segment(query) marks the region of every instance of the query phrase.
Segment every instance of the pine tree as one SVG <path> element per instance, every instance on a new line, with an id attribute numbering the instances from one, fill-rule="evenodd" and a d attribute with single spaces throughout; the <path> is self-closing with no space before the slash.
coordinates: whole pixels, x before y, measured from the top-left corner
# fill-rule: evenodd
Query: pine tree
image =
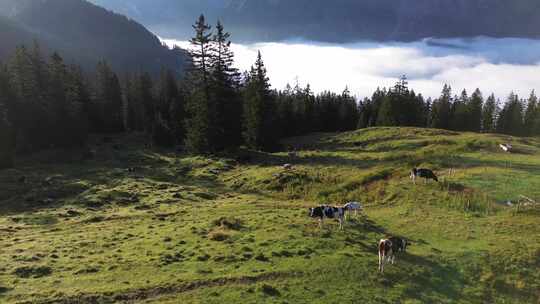
<path id="1" fill-rule="evenodd" d="M 192 59 L 193 67 L 189 77 L 191 87 L 186 104 L 187 116 L 185 125 L 186 131 L 186 146 L 188 150 L 194 153 L 206 153 L 215 151 L 214 141 L 216 133 L 214 127 L 212 119 L 216 117 L 215 113 L 216 107 L 212 102 L 210 94 L 211 76 L 212 48 L 211 41 L 212 33 L 210 32 L 211 28 L 206 22 L 202 14 L 196 23 L 193 27 L 195 31 L 195 36 L 190 40 L 192 47 L 190 51 L 190 55 Z"/>
<path id="2" fill-rule="evenodd" d="M 260 51 L 255 64 L 251 69 L 244 93 L 244 130 L 243 134 L 246 145 L 253 149 L 271 149 L 276 145 L 277 135 L 273 129 L 273 119 L 274 111 L 272 103 L 269 80 L 266 74 L 266 70 L 262 58 Z"/>
<path id="3" fill-rule="evenodd" d="M 488 133 L 496 132 L 495 131 L 496 116 L 497 110 L 497 105 L 496 100 L 494 95 L 492 93 L 487 99 L 483 107 L 482 116 L 482 131 Z"/>
<path id="4" fill-rule="evenodd" d="M 524 135 L 530 136 L 534 135 L 538 135 L 536 127 L 540 117 L 538 116 L 539 112 L 538 99 L 534 91 L 532 91 L 530 95 L 525 113 L 524 120 Z"/>

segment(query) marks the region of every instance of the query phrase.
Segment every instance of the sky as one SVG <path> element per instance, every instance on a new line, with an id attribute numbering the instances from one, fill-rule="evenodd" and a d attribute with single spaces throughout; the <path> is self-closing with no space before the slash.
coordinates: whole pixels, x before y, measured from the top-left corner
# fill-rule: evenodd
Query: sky
<path id="1" fill-rule="evenodd" d="M 328 91 L 341 92 L 347 87 L 359 98 L 369 97 L 379 87 L 391 87 L 402 74 L 409 78 L 409 87 L 427 97 L 437 98 L 445 83 L 451 85 L 454 94 L 459 94 L 465 88 L 470 94 L 479 87 L 485 96 L 492 93 L 503 101 L 513 91 L 523 98 L 528 97 L 532 89 L 540 89 L 540 40 L 509 38 L 493 38 L 479 37 L 468 39 L 428 39 L 407 43 L 385 43 L 365 42 L 345 44 L 329 44 L 295 40 L 285 42 L 246 44 L 232 44 L 235 55 L 236 66 L 241 70 L 247 70 L 254 63 L 259 49 L 267 67 L 270 80 L 274 88 L 281 89 L 288 83 L 294 86 L 298 82 L 302 87 L 309 83 L 314 92 Z M 163 39 L 169 46 L 177 45 L 183 48 L 189 48 L 189 42 Z"/>

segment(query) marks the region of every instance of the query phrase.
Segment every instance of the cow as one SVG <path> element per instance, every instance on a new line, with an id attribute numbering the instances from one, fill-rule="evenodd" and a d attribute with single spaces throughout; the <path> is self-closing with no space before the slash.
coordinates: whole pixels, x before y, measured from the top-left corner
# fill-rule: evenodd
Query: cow
<path id="1" fill-rule="evenodd" d="M 437 177 L 432 170 L 428 169 L 420 168 L 421 169 L 413 168 L 411 172 L 410 176 L 413 181 L 414 184 L 416 184 L 416 178 L 419 177 L 424 178 L 425 184 L 430 179 L 432 179 L 438 182 L 438 178 Z"/>
<path id="2" fill-rule="evenodd" d="M 400 252 L 406 252 L 407 247 L 409 244 L 407 240 L 402 238 L 396 237 L 389 237 L 391 238 L 387 238 L 392 242 L 392 249 L 394 254 Z"/>
<path id="3" fill-rule="evenodd" d="M 379 262 L 379 270 L 382 274 L 384 270 L 384 264 L 391 261 L 391 264 L 394 264 L 396 254 L 402 252 L 406 252 L 406 247 L 407 249 L 408 244 L 407 240 L 402 238 L 396 237 L 391 237 L 384 239 L 380 239 L 378 248 Z"/>
<path id="4" fill-rule="evenodd" d="M 356 218 L 358 215 L 358 211 L 362 211 L 363 210 L 363 206 L 358 202 L 348 202 L 342 207 L 346 210 L 345 211 L 349 213 L 354 212 Z M 347 214 L 345 215 L 346 219 L 348 217 Z"/>
<path id="5" fill-rule="evenodd" d="M 513 145 L 507 144 L 500 144 L 499 147 L 505 152 L 511 152 L 513 147 L 511 146 Z"/>
<path id="6" fill-rule="evenodd" d="M 289 163 L 285 164 L 281 167 L 285 170 L 293 170 L 294 168 L 292 164 L 287 164 Z"/>
<path id="7" fill-rule="evenodd" d="M 339 229 L 343 231 L 343 225 L 344 219 L 345 209 L 341 207 L 334 207 L 326 205 L 322 205 L 314 208 L 309 208 L 309 216 L 313 218 L 318 218 L 319 222 L 319 227 L 322 228 L 324 219 L 327 218 L 336 219 L 339 223 Z"/>
<path id="8" fill-rule="evenodd" d="M 379 272 L 382 273 L 384 272 L 384 264 L 390 261 L 394 262 L 392 261 L 393 256 L 393 251 L 392 247 L 393 243 L 388 239 L 381 239 L 379 242 L 378 246 L 379 268 Z"/>

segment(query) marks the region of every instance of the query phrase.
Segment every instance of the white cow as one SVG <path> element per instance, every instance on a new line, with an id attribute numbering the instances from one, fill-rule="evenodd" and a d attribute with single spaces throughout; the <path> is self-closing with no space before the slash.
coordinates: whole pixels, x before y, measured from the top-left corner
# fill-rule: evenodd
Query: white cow
<path id="1" fill-rule="evenodd" d="M 346 213 L 354 212 L 355 216 L 355 219 L 358 215 L 358 211 L 362 211 L 363 210 L 363 206 L 358 202 L 348 202 L 342 207 L 348 212 Z M 347 218 L 347 213 L 346 216 Z"/>

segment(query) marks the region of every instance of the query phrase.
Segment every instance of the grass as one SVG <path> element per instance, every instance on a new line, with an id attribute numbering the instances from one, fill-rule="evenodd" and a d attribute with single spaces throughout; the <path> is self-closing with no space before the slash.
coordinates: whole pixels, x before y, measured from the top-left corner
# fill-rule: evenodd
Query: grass
<path id="1" fill-rule="evenodd" d="M 540 211 L 533 207 L 517 214 L 503 202 L 518 200 L 521 194 L 540 202 L 540 143 L 538 139 L 408 128 L 376 128 L 340 134 L 318 134 L 287 140 L 285 144 L 299 149 L 299 156 L 291 160 L 285 152 L 271 154 L 255 153 L 250 162 L 241 164 L 227 158 L 178 155 L 169 151 L 147 150 L 138 136 L 117 136 L 111 144 L 95 138 L 92 144 L 97 151 L 96 159 L 81 162 L 75 157 L 60 157 L 54 162 L 44 162 L 57 152 L 20 159 L 17 169 L 0 171 L 0 302 L 9 303 L 342 303 L 537 303 L 540 289 Z M 337 224 L 329 221 L 322 230 L 307 215 L 307 208 L 322 203 L 342 204 L 347 200 L 362 201 L 366 207 L 365 215 L 347 222 L 344 232 L 337 230 Z M 407 237 L 413 245 L 382 276 L 377 273 L 376 243 L 388 234 Z M 441 183 L 414 184 L 407 178 L 411 166 L 431 167 L 441 177 Z M 519 150 L 513 154 L 505 154 L 497 148 L 499 142 L 509 142 Z M 284 163 L 293 163 L 293 170 L 283 170 Z M 115 151 L 114 144 L 129 148 Z M 26 176 L 26 183 L 18 182 L 21 176 Z"/>

